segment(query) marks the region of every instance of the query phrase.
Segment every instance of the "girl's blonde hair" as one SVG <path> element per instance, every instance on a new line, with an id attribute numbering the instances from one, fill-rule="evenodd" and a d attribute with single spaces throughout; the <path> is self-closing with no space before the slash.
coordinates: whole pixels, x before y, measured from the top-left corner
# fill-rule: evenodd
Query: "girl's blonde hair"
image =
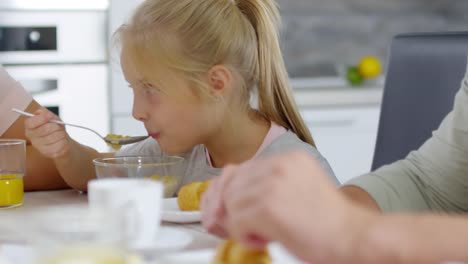
<path id="1" fill-rule="evenodd" d="M 123 46 L 130 54 L 136 67 L 141 71 L 148 71 L 148 64 L 155 60 L 160 62 L 184 76 L 199 89 L 201 93 L 207 93 L 206 84 L 200 80 L 214 65 L 226 65 L 242 83 L 242 100 L 248 108 L 252 92 L 258 94 L 258 110 L 265 118 L 291 130 L 304 142 L 315 145 L 311 135 L 299 113 L 293 97 L 280 47 L 278 29 L 280 21 L 279 11 L 274 0 L 147 0 L 138 7 L 129 23 L 121 27 L 117 32 Z"/>

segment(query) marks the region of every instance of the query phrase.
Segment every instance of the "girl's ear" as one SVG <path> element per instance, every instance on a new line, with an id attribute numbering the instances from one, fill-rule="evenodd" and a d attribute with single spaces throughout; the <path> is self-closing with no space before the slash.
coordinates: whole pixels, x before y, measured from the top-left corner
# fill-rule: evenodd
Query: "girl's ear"
<path id="1" fill-rule="evenodd" d="M 210 89 L 210 94 L 215 97 L 221 96 L 227 93 L 230 89 L 232 87 L 233 77 L 232 73 L 230 69 L 223 65 L 215 65 L 209 70 L 208 75 L 208 82 Z"/>

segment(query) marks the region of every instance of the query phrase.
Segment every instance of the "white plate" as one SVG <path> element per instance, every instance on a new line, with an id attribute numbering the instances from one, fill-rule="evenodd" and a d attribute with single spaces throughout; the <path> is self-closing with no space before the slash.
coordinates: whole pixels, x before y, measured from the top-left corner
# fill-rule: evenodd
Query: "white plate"
<path id="1" fill-rule="evenodd" d="M 177 202 L 177 198 L 167 198 L 163 200 L 163 207 L 161 219 L 166 222 L 181 223 L 195 223 L 201 221 L 201 215 L 200 211 L 181 211 L 178 206 Z"/>
<path id="2" fill-rule="evenodd" d="M 188 233 L 184 231 L 174 228 L 161 226 L 156 240 L 153 244 L 147 247 L 143 248 L 131 248 L 134 250 L 145 255 L 151 255 L 155 254 L 173 252 L 181 250 L 187 246 L 192 242 L 192 236 Z"/>

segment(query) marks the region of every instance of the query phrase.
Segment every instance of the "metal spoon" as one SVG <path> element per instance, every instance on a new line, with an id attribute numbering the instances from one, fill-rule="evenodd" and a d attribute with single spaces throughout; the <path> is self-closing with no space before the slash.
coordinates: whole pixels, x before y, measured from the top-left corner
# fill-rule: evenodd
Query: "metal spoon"
<path id="1" fill-rule="evenodd" d="M 85 129 L 92 132 L 98 136 L 102 139 L 107 143 L 113 145 L 125 145 L 135 143 L 143 140 L 149 137 L 150 136 L 137 136 L 119 139 L 113 139 L 105 137 L 104 137 L 94 130 L 87 127 L 67 123 L 57 120 L 51 120 L 48 122 L 75 127 L 83 129 Z M 32 117 L 34 116 L 34 114 L 22 111 L 18 109 L 12 107 L 11 111 L 12 111 L 25 116 Z"/>

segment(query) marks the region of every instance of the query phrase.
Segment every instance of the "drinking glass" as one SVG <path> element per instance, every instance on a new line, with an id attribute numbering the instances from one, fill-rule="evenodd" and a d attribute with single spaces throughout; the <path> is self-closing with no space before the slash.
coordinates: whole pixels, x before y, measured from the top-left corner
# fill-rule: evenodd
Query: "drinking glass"
<path id="1" fill-rule="evenodd" d="M 0 139 L 0 209 L 11 208 L 20 206 L 23 204 L 24 196 L 24 188 L 23 179 L 25 171 L 26 155 L 26 144 L 25 140 L 17 139 Z"/>

